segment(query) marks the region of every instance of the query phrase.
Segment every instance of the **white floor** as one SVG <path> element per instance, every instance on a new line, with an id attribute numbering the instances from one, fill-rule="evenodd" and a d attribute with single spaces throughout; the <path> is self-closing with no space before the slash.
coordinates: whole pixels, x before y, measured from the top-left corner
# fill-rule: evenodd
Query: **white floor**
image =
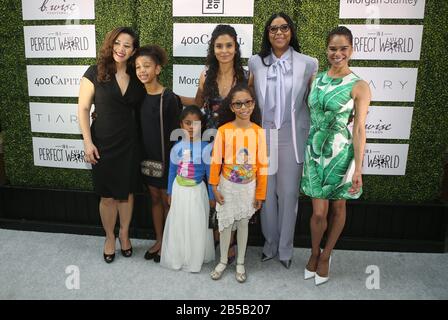
<path id="1" fill-rule="evenodd" d="M 247 283 L 239 284 L 234 277 L 235 265 L 229 266 L 221 280 L 214 281 L 208 276 L 215 264 L 204 265 L 201 272 L 197 274 L 168 270 L 153 262 L 144 260 L 143 256 L 152 241 L 132 239 L 135 254 L 130 258 L 123 258 L 119 252 L 118 240 L 115 262 L 106 265 L 102 257 L 104 237 L 17 231 L 0 229 L 0 299 L 136 299 L 223 300 L 230 299 L 245 300 L 270 299 L 274 300 L 323 299 L 448 299 L 448 254 L 395 253 L 389 252 L 348 251 L 338 250 L 334 252 L 329 283 L 316 287 L 313 280 L 303 281 L 303 269 L 308 257 L 309 249 L 296 248 L 291 269 L 286 269 L 275 259 L 265 262 L 260 261 L 261 247 L 249 247 L 246 256 Z"/>

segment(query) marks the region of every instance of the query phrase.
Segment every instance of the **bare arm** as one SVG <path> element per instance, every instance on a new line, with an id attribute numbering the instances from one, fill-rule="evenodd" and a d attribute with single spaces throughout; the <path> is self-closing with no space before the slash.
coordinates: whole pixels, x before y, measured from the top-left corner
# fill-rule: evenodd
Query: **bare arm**
<path id="1" fill-rule="evenodd" d="M 182 105 L 187 106 L 192 105 L 196 105 L 196 102 L 195 98 L 191 97 L 179 96 L 181 100 L 182 104 Z"/>
<path id="2" fill-rule="evenodd" d="M 205 77 L 204 72 L 202 72 L 199 79 L 199 83 L 197 92 L 195 98 L 191 97 L 179 96 L 183 105 L 185 106 L 192 105 L 196 105 L 200 107 L 202 107 L 203 103 L 203 98 L 202 98 L 204 82 L 205 82 Z"/>
<path id="3" fill-rule="evenodd" d="M 248 86 L 253 93 L 255 93 L 254 82 L 254 77 L 252 72 L 249 72 Z"/>
<path id="4" fill-rule="evenodd" d="M 203 96 L 205 80 L 205 71 L 202 71 L 199 80 L 199 84 L 195 99 L 197 106 L 199 106 L 201 108 L 203 107 L 204 101 Z"/>
<path id="5" fill-rule="evenodd" d="M 355 113 L 353 129 L 353 140 L 355 164 L 355 172 L 352 181 L 352 187 L 349 191 L 352 193 L 357 193 L 362 186 L 362 179 L 361 175 L 362 169 L 362 162 L 363 160 L 366 141 L 365 125 L 368 109 L 371 99 L 371 94 L 369 86 L 366 82 L 361 80 L 356 83 L 352 91 L 352 96 L 354 100 L 355 108 Z"/>
<path id="6" fill-rule="evenodd" d="M 308 89 L 310 92 L 312 84 L 316 77 L 316 75 L 313 75 L 310 79 L 308 85 Z"/>
<path id="7" fill-rule="evenodd" d="M 93 83 L 89 80 L 87 78 L 83 77 L 81 81 L 78 102 L 78 116 L 81 132 L 83 136 L 84 142 L 84 149 L 87 162 L 96 164 L 99 158 L 99 154 L 97 149 L 92 141 L 90 129 L 90 111 L 95 91 Z"/>

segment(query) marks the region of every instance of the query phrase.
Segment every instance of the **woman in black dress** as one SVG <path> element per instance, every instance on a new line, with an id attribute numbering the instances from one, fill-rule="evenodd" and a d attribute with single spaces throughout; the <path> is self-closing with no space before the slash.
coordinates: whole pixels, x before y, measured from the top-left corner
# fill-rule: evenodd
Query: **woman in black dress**
<path id="1" fill-rule="evenodd" d="M 92 164 L 92 175 L 95 192 L 100 196 L 99 210 L 106 237 L 104 248 L 104 260 L 108 263 L 113 262 L 115 255 L 115 237 L 114 230 L 118 212 L 120 223 L 119 239 L 121 246 L 121 252 L 123 256 L 128 257 L 132 256 L 132 247 L 129 237 L 129 227 L 131 220 L 133 205 L 133 194 L 140 188 L 140 182 L 137 129 L 135 117 L 135 109 L 139 107 L 146 91 L 136 77 L 130 60 L 139 46 L 138 38 L 132 29 L 124 27 L 119 27 L 109 32 L 106 36 L 101 48 L 97 64 L 89 67 L 81 81 L 78 105 L 78 116 L 83 137 L 86 161 Z M 95 104 L 95 119 L 90 127 L 89 115 L 92 104 Z"/>

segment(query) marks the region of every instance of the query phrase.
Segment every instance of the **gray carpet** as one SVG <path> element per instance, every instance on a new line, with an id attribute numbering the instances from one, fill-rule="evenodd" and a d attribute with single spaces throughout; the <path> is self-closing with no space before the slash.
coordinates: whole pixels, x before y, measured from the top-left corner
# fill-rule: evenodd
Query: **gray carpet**
<path id="1" fill-rule="evenodd" d="M 265 262 L 260 261 L 261 247 L 248 247 L 246 258 L 247 283 L 239 284 L 234 278 L 235 264 L 229 267 L 220 281 L 214 281 L 208 276 L 215 264 L 203 265 L 202 271 L 197 274 L 168 270 L 153 262 L 144 260 L 143 255 L 153 241 L 132 239 L 135 254 L 130 258 L 123 258 L 119 252 L 119 244 L 117 240 L 117 252 L 115 260 L 112 264 L 106 264 L 102 257 L 104 237 L 16 231 L 0 229 L 0 299 L 163 299 L 214 299 L 272 299 L 276 300 L 305 299 L 448 299 L 448 254 L 436 254 L 353 251 L 335 250 L 333 257 L 330 281 L 322 286 L 315 287 L 313 280 L 303 281 L 303 269 L 308 257 L 309 249 L 296 248 L 291 269 L 287 270 L 275 259 Z M 367 289 L 366 281 L 370 275 L 365 270 L 370 265 L 378 266 L 380 289 Z M 66 268 L 71 265 L 79 268 L 79 289 L 66 289 L 66 277 L 72 277 L 73 273 L 66 274 Z"/>

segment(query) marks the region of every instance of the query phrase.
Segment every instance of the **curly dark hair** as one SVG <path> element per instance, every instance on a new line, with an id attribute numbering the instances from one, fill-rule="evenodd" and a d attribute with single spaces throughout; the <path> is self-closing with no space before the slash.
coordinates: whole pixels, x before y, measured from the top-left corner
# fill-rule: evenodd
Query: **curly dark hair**
<path id="1" fill-rule="evenodd" d="M 115 62 L 113 58 L 113 46 L 116 39 L 121 33 L 129 34 L 133 39 L 133 49 L 138 49 L 140 45 L 139 44 L 139 40 L 137 35 L 131 28 L 127 27 L 118 27 L 107 33 L 104 40 L 100 50 L 99 55 L 97 62 L 98 71 L 97 80 L 100 82 L 105 82 L 110 81 L 111 77 L 116 73 L 116 66 Z M 133 74 L 133 64 L 134 60 L 132 56 L 127 62 L 127 68 L 126 72 L 129 74 Z"/>
<path id="2" fill-rule="evenodd" d="M 206 63 L 207 69 L 204 87 L 203 97 L 204 101 L 207 101 L 207 98 L 215 97 L 219 97 L 219 91 L 218 87 L 217 78 L 219 67 L 219 63 L 216 58 L 214 50 L 215 42 L 218 37 L 222 35 L 228 35 L 233 38 L 235 45 L 235 54 L 233 62 L 234 76 L 236 83 L 244 82 L 245 80 L 244 70 L 242 66 L 240 46 L 237 40 L 237 34 L 235 30 L 232 26 L 220 24 L 216 26 L 212 33 L 211 39 L 209 43 L 207 54 Z"/>
<path id="3" fill-rule="evenodd" d="M 269 40 L 269 29 L 268 29 L 271 24 L 273 20 L 279 17 L 284 18 L 290 28 L 291 32 L 291 39 L 289 44 L 295 51 L 300 53 L 301 51 L 297 36 L 296 27 L 293 21 L 288 15 L 283 12 L 275 13 L 267 20 L 264 28 L 263 35 L 260 52 L 258 54 L 261 58 L 262 61 L 265 66 L 269 66 L 265 63 L 264 58 L 270 55 L 271 53 L 272 46 Z"/>
<path id="4" fill-rule="evenodd" d="M 135 59 L 142 56 L 146 56 L 151 58 L 156 64 L 156 65 L 163 66 L 168 62 L 168 59 L 166 51 L 164 49 L 157 45 L 147 45 L 139 48 L 134 55 Z"/>
<path id="5" fill-rule="evenodd" d="M 227 123 L 235 120 L 235 115 L 231 109 L 231 105 L 233 98 L 237 92 L 245 91 L 245 92 L 249 93 L 253 100 L 256 102 L 255 95 L 246 83 L 239 83 L 233 87 L 230 91 L 228 95 L 223 101 L 222 106 L 219 110 L 220 127 L 221 126 Z M 261 112 L 257 104 L 255 104 L 253 111 L 250 118 L 250 121 L 260 126 L 261 126 Z"/>
<path id="6" fill-rule="evenodd" d="M 327 36 L 326 42 L 327 48 L 333 36 L 337 35 L 341 35 L 345 36 L 352 46 L 353 44 L 353 36 L 351 30 L 344 26 L 338 26 L 331 30 Z"/>

